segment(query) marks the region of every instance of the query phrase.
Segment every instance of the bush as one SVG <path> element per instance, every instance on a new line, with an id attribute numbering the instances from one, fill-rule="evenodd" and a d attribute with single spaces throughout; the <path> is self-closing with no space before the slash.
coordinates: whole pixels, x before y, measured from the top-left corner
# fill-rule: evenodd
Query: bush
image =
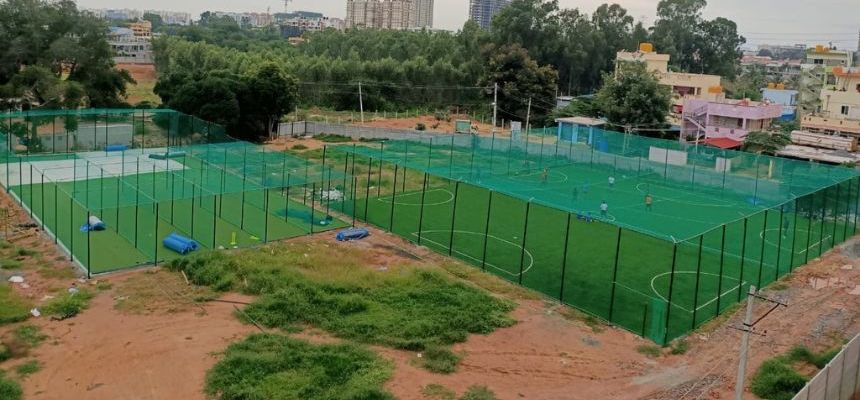
<path id="1" fill-rule="evenodd" d="M 0 362 L 2 362 L 12 358 L 12 353 L 10 349 L 4 344 L 0 341 Z"/>
<path id="2" fill-rule="evenodd" d="M 496 400 L 495 393 L 485 386 L 473 385 L 467 389 L 467 390 L 461 398 L 461 400 Z"/>
<path id="3" fill-rule="evenodd" d="M 47 339 L 47 335 L 42 334 L 39 327 L 31 325 L 24 325 L 17 328 L 13 331 L 13 337 L 17 340 L 32 348 L 37 346 Z"/>
<path id="4" fill-rule="evenodd" d="M 92 294 L 85 290 L 80 290 L 75 293 L 66 293 L 61 296 L 54 299 L 49 302 L 42 308 L 42 312 L 55 318 L 64 319 L 70 318 L 75 316 L 88 307 L 89 302 L 92 298 Z"/>
<path id="5" fill-rule="evenodd" d="M 415 130 L 420 131 L 424 131 L 427 129 L 425 124 L 423 123 L 417 123 L 415 127 Z"/>
<path id="6" fill-rule="evenodd" d="M 23 392 L 19 384 L 16 382 L 6 378 L 4 372 L 0 369 L 0 399 L 7 400 L 19 400 L 22 398 Z"/>
<path id="7" fill-rule="evenodd" d="M 225 400 L 264 399 L 284 399 L 288 398 L 312 400 L 335 399 L 351 399 L 384 400 L 395 399 L 381 387 L 390 376 L 392 368 L 390 364 L 366 348 L 351 344 L 331 344 L 315 345 L 285 336 L 269 334 L 253 334 L 243 341 L 229 345 L 223 358 L 207 373 L 205 390 L 209 395 Z"/>
<path id="8" fill-rule="evenodd" d="M 307 245 L 275 245 L 269 248 L 227 252 L 210 251 L 175 260 L 168 264 L 168 269 L 185 271 L 190 281 L 199 285 L 208 285 L 218 290 L 238 289 L 247 294 L 260 296 L 245 309 L 242 318 L 249 319 L 268 327 L 291 330 L 308 325 L 319 327 L 342 338 L 418 351 L 433 345 L 445 345 L 464 341 L 470 333 L 485 334 L 513 323 L 507 314 L 514 308 L 512 303 L 494 297 L 478 289 L 453 280 L 435 271 L 405 268 L 398 273 L 382 274 L 357 261 L 358 255 L 343 254 L 344 250 Z"/>
<path id="9" fill-rule="evenodd" d="M 9 259 L 3 259 L 5 260 L 0 260 L 0 269 L 11 270 L 16 269 L 20 269 L 22 265 L 20 261 Z"/>
<path id="10" fill-rule="evenodd" d="M 0 282 L 0 304 L 3 304 L 0 308 L 0 325 L 23 321 L 29 317 L 29 311 L 32 305 L 26 300 L 20 296 L 7 284 L 3 282 Z"/>
<path id="11" fill-rule="evenodd" d="M 636 349 L 639 353 L 648 356 L 646 357 L 654 358 L 658 357 L 662 355 L 662 351 L 660 347 L 652 345 L 639 345 Z"/>
<path id="12" fill-rule="evenodd" d="M 456 395 L 454 391 L 443 386 L 439 384 L 428 384 L 422 388 L 421 394 L 427 398 L 442 400 L 455 400 Z"/>
<path id="13" fill-rule="evenodd" d="M 351 142 L 352 140 L 350 137 L 341 135 L 333 134 L 320 134 L 313 137 L 316 139 L 328 143 L 336 143 Z"/>
<path id="14" fill-rule="evenodd" d="M 15 371 L 16 371 L 18 375 L 23 376 L 29 375 L 37 372 L 41 369 L 41 365 L 38 360 L 32 360 L 25 363 L 19 365 L 15 367 Z"/>
<path id="15" fill-rule="evenodd" d="M 803 388 L 806 383 L 807 378 L 795 371 L 792 367 L 788 358 L 783 356 L 771 359 L 764 362 L 755 374 L 752 379 L 750 387 L 751 391 L 760 398 L 772 400 L 791 400 L 799 390 Z"/>
<path id="16" fill-rule="evenodd" d="M 302 144 L 296 144 L 292 146 L 292 150 L 305 150 L 309 148 L 306 145 Z"/>
<path id="17" fill-rule="evenodd" d="M 689 342 L 683 339 L 675 341 L 672 345 L 671 350 L 671 354 L 676 355 L 683 355 L 688 351 L 689 347 Z"/>
<path id="18" fill-rule="evenodd" d="M 444 374 L 449 374 L 455 372 L 461 359 L 461 357 L 449 349 L 441 346 L 430 346 L 422 353 L 421 364 L 422 367 L 432 372 Z"/>

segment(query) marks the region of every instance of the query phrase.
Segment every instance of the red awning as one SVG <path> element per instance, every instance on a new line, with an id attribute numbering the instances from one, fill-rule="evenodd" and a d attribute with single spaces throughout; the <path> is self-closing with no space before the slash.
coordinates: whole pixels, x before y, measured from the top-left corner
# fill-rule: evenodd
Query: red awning
<path id="1" fill-rule="evenodd" d="M 723 149 L 733 149 L 741 147 L 743 143 L 742 141 L 738 141 L 730 138 L 707 138 L 702 141 L 703 145 L 704 144 Z"/>

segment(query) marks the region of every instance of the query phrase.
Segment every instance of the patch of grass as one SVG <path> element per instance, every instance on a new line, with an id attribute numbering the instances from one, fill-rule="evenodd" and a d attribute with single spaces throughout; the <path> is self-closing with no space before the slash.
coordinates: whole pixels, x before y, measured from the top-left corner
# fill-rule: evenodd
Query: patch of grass
<path id="1" fill-rule="evenodd" d="M 432 372 L 444 374 L 449 374 L 455 372 L 462 357 L 452 351 L 448 348 L 439 346 L 428 346 L 422 354 L 420 366 Z"/>
<path id="2" fill-rule="evenodd" d="M 496 400 L 495 393 L 485 386 L 478 385 L 470 386 L 461 398 L 461 400 Z"/>
<path id="3" fill-rule="evenodd" d="M 2 362 L 12 358 L 12 353 L 10 349 L 4 343 L 0 342 L 0 362 Z"/>
<path id="4" fill-rule="evenodd" d="M 296 144 L 291 147 L 292 150 L 297 150 L 297 151 L 301 150 L 305 150 L 309 148 L 306 145 L 302 144 Z"/>
<path id="5" fill-rule="evenodd" d="M 266 247 L 235 252 L 202 252 L 194 256 L 175 260 L 167 268 L 184 271 L 195 284 L 208 285 L 220 291 L 233 289 L 260 296 L 243 314 L 264 326 L 289 329 L 304 325 L 316 326 L 342 338 L 410 350 L 422 350 L 431 345 L 444 345 L 464 341 L 470 333 L 486 334 L 513 323 L 508 314 L 515 306 L 510 302 L 498 299 L 482 291 L 431 270 L 407 267 L 392 267 L 384 273 L 369 267 L 373 261 L 367 253 L 355 249 L 333 248 L 319 244 L 278 244 Z"/>
<path id="6" fill-rule="evenodd" d="M 680 339 L 673 342 L 671 346 L 671 355 L 682 355 L 686 353 L 689 349 L 689 342 L 683 339 Z"/>
<path id="7" fill-rule="evenodd" d="M 456 394 L 453 390 L 449 389 L 442 385 L 438 384 L 429 384 L 421 388 L 421 394 L 426 398 L 440 400 L 455 400 Z"/>
<path id="8" fill-rule="evenodd" d="M 29 257 L 34 256 L 39 253 L 37 253 L 37 251 L 27 248 L 23 247 L 19 247 L 15 249 L 15 254 L 20 257 Z"/>
<path id="9" fill-rule="evenodd" d="M 37 273 L 44 278 L 51 279 L 58 279 L 62 280 L 75 278 L 76 276 L 75 270 L 73 268 L 66 266 L 58 267 L 56 266 L 46 265 L 41 268 L 37 270 Z"/>
<path id="10" fill-rule="evenodd" d="M 70 318 L 75 316 L 88 307 L 89 303 L 93 296 L 88 290 L 80 290 L 75 293 L 64 293 L 58 297 L 51 300 L 43 306 L 42 310 L 43 314 L 49 315 L 53 317 L 63 319 Z"/>
<path id="11" fill-rule="evenodd" d="M 659 346 L 651 345 L 641 345 L 636 348 L 637 352 L 651 358 L 656 358 L 662 356 L 662 351 Z"/>
<path id="12" fill-rule="evenodd" d="M 109 282 L 103 281 L 99 281 L 101 282 L 96 283 L 96 289 L 100 291 L 110 290 L 113 286 L 114 285 Z"/>
<path id="13" fill-rule="evenodd" d="M 783 282 L 776 282 L 772 284 L 767 288 L 776 291 L 780 291 L 788 289 L 790 287 L 787 283 Z"/>
<path id="14" fill-rule="evenodd" d="M 420 122 L 416 124 L 415 129 L 415 130 L 420 131 L 424 131 L 427 129 L 425 124 Z"/>
<path id="15" fill-rule="evenodd" d="M 772 400 L 791 400 L 799 390 L 803 388 L 808 378 L 800 374 L 791 366 L 791 362 L 788 357 L 780 356 L 766 361 L 761 365 L 752 378 L 750 388 L 752 392 L 760 398 Z"/>
<path id="16" fill-rule="evenodd" d="M 33 305 L 19 295 L 6 283 L 0 282 L 0 325 L 23 321 L 29 317 L 29 311 Z"/>
<path id="17" fill-rule="evenodd" d="M 16 328 L 13 332 L 13 337 L 17 340 L 27 345 L 32 348 L 36 347 L 49 337 L 46 335 L 42 334 L 41 330 L 39 327 L 32 325 L 23 325 Z"/>
<path id="18" fill-rule="evenodd" d="M 6 377 L 4 371 L 0 369 L 0 399 L 7 400 L 19 400 L 22 398 L 23 392 L 19 384 L 16 382 Z"/>
<path id="19" fill-rule="evenodd" d="M 364 347 L 352 344 L 329 344 L 317 345 L 285 336 L 269 334 L 253 334 L 243 341 L 229 345 L 223 358 L 207 374 L 205 390 L 209 395 L 224 400 L 257 399 L 304 399 L 308 400 L 349 399 L 385 400 L 394 398 L 381 386 L 391 376 L 392 365 Z"/>
<path id="20" fill-rule="evenodd" d="M 24 376 L 32 374 L 37 372 L 42 369 L 41 363 L 37 360 L 31 360 L 15 367 L 16 373 L 20 376 Z"/>
<path id="21" fill-rule="evenodd" d="M 313 137 L 316 139 L 328 143 L 336 143 L 351 142 L 352 140 L 350 137 L 341 135 L 333 134 L 320 134 Z"/>
<path id="22" fill-rule="evenodd" d="M 22 263 L 20 261 L 11 259 L 2 259 L 4 260 L 0 260 L 0 269 L 9 270 L 14 270 L 19 269 L 22 267 Z"/>
<path id="23" fill-rule="evenodd" d="M 824 368 L 840 351 L 842 347 L 836 347 L 820 353 L 816 353 L 804 346 L 796 346 L 790 350 L 788 354 L 788 360 L 794 362 L 805 362 L 814 366 L 820 369 Z"/>

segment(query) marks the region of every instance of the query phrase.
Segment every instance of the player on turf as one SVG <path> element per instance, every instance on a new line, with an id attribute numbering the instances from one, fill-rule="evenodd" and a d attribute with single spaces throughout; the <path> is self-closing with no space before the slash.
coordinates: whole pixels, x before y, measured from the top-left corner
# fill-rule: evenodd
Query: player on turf
<path id="1" fill-rule="evenodd" d="M 575 187 L 573 188 L 572 189 L 572 200 L 577 202 L 579 194 L 579 190 Z"/>
<path id="2" fill-rule="evenodd" d="M 608 205 L 605 200 L 602 200 L 600 207 L 601 216 L 606 217 L 607 217 L 608 213 Z"/>
<path id="3" fill-rule="evenodd" d="M 649 193 L 645 195 L 645 199 L 644 199 L 646 210 L 651 211 L 652 209 L 653 202 L 653 198 L 650 193 Z"/>
<path id="4" fill-rule="evenodd" d="M 608 181 L 610 188 L 614 187 L 615 181 L 615 180 L 614 176 L 610 176 L 608 179 Z"/>
<path id="5" fill-rule="evenodd" d="M 787 215 L 783 215 L 782 232 L 782 236 L 783 238 L 787 238 L 787 233 L 790 227 L 790 220 Z"/>
<path id="6" fill-rule="evenodd" d="M 549 173 L 549 167 L 545 167 L 542 172 L 541 175 L 541 183 L 545 184 L 547 181 Z"/>

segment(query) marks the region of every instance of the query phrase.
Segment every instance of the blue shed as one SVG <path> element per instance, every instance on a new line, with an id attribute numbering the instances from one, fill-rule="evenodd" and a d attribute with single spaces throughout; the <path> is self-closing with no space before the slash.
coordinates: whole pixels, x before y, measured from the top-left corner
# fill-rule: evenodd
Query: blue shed
<path id="1" fill-rule="evenodd" d="M 601 127 L 606 123 L 604 120 L 585 117 L 567 117 L 565 118 L 559 118 L 555 120 L 558 125 L 558 140 L 577 142 L 583 141 L 590 145 L 601 132 Z M 579 136 L 585 136 L 582 138 Z"/>

